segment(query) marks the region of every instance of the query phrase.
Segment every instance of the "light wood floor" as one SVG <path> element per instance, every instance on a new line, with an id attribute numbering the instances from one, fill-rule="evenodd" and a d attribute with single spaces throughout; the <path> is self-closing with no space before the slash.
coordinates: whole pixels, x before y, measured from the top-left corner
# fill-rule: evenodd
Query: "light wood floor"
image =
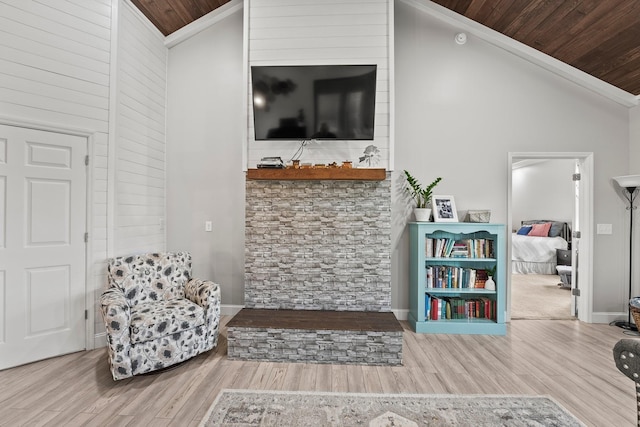
<path id="1" fill-rule="evenodd" d="M 458 394 L 517 394 L 550 395 L 585 423 L 592 426 L 633 426 L 637 417 L 633 382 L 616 370 L 611 349 L 619 339 L 626 337 L 620 329 L 606 325 L 592 325 L 569 320 L 514 320 L 509 324 L 507 337 L 482 336 L 422 335 L 413 333 L 404 321 L 404 367 L 269 363 L 231 361 L 226 358 L 226 328 L 222 330 L 218 348 L 174 369 L 155 375 L 141 376 L 117 382 L 111 380 L 104 348 L 59 357 L 0 372 L 0 425 L 109 426 L 196 426 L 221 389 L 308 390 L 350 392 Z M 230 319 L 223 317 L 224 325 Z"/>

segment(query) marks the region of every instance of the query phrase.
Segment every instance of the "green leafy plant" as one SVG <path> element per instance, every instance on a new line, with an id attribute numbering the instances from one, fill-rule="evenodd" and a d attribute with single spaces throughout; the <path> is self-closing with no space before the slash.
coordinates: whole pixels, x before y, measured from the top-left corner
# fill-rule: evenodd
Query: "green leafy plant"
<path id="1" fill-rule="evenodd" d="M 435 187 L 442 179 L 441 177 L 436 178 L 435 180 L 425 187 L 422 186 L 417 179 L 410 174 L 407 170 L 404 170 L 405 176 L 407 181 L 408 187 L 405 187 L 406 190 L 415 201 L 417 208 L 425 208 L 429 206 L 432 192 Z"/>
<path id="2" fill-rule="evenodd" d="M 496 269 L 497 266 L 494 266 L 486 269 L 488 276 L 495 277 Z"/>

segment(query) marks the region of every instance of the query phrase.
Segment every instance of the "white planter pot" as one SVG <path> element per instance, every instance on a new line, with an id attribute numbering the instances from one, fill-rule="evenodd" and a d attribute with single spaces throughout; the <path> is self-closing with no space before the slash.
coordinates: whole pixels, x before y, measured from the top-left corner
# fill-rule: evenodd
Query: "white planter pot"
<path id="1" fill-rule="evenodd" d="M 432 210 L 431 208 L 415 208 L 414 210 L 414 214 L 417 222 L 429 222 Z"/>
<path id="2" fill-rule="evenodd" d="M 488 278 L 485 283 L 485 289 L 488 290 L 494 290 L 496 289 L 496 285 L 494 281 L 492 276 L 488 276 Z"/>

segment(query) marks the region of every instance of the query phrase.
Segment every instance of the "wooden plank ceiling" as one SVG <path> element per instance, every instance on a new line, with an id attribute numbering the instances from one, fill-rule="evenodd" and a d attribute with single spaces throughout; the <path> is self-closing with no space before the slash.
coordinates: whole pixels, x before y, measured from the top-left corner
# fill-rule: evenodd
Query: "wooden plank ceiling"
<path id="1" fill-rule="evenodd" d="M 640 95 L 640 0 L 432 0 L 440 5 L 600 79 L 636 96 Z M 230 0 L 132 0 L 133 4 L 166 36 L 228 2 Z"/>

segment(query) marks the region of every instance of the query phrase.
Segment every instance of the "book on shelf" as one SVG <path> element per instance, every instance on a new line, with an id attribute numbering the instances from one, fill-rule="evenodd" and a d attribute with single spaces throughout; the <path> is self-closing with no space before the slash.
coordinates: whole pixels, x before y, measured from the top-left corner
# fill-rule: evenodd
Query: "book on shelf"
<path id="1" fill-rule="evenodd" d="M 426 275 L 425 288 L 452 289 L 463 289 L 484 288 L 488 277 L 488 272 L 483 269 L 479 269 L 467 268 L 459 266 L 431 265 L 426 267 Z"/>
<path id="2" fill-rule="evenodd" d="M 425 320 L 430 321 L 442 320 L 479 319 L 496 320 L 496 301 L 487 297 L 475 298 L 453 297 L 439 297 L 427 293 L 425 296 Z"/>
<path id="3" fill-rule="evenodd" d="M 491 239 L 465 239 L 443 238 L 433 238 L 427 237 L 425 240 L 425 256 L 428 258 L 483 258 L 494 258 L 494 241 Z"/>
<path id="4" fill-rule="evenodd" d="M 475 271 L 477 272 L 476 273 L 475 288 L 484 288 L 486 282 L 488 278 L 488 273 L 486 270 L 480 269 Z"/>

